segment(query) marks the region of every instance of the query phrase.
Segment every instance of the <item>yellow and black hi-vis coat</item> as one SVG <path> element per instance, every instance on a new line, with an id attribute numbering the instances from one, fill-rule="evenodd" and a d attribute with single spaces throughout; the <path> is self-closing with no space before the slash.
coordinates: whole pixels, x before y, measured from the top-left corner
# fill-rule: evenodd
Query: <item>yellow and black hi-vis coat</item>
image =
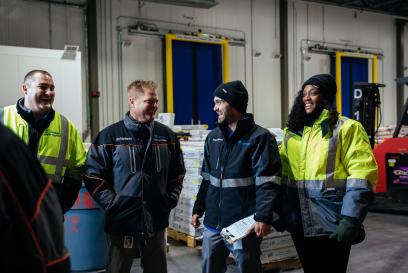
<path id="1" fill-rule="evenodd" d="M 329 130 L 328 121 L 329 114 L 325 109 L 311 127 L 305 126 L 301 133 L 295 133 L 285 129 L 280 152 L 282 164 L 282 183 L 285 190 L 284 215 L 287 229 L 291 232 L 303 231 L 305 237 L 309 237 L 332 234 L 343 215 L 358 218 L 361 223 L 367 214 L 368 207 L 373 199 L 373 188 L 376 184 L 377 174 L 377 165 L 371 149 L 368 137 L 362 125 L 356 121 L 340 116 L 337 124 L 333 131 Z"/>
<path id="2" fill-rule="evenodd" d="M 82 182 L 82 168 L 86 159 L 86 152 L 80 135 L 72 122 L 59 113 L 55 112 L 54 118 L 41 135 L 38 144 L 37 157 L 46 173 L 56 188 L 60 196 L 60 199 L 64 199 L 68 198 L 74 200 L 61 200 L 62 206 L 65 211 L 71 207 L 76 198 L 76 194 L 68 194 L 59 191 L 69 190 L 69 187 L 63 187 L 64 178 L 68 178 L 71 181 Z M 17 113 L 16 105 L 12 105 L 0 110 L 0 120 L 3 124 L 14 132 L 24 143 L 28 144 L 29 138 L 29 124 Z"/>

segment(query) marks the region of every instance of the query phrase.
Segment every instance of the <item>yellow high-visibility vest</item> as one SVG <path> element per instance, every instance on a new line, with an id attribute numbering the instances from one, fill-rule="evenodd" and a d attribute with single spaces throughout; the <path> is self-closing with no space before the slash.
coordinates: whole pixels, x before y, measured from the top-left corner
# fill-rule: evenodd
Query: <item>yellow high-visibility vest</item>
<path id="1" fill-rule="evenodd" d="M 368 137 L 362 125 L 357 121 L 340 116 L 337 124 L 333 131 L 329 131 L 328 124 L 329 112 L 325 109 L 312 126 L 304 126 L 302 133 L 292 132 L 286 128 L 284 134 L 280 152 L 282 167 L 282 182 L 286 187 L 297 190 L 297 195 L 300 205 L 300 211 L 305 236 L 311 236 L 329 234 L 333 231 L 342 215 L 356 218 L 362 221 L 366 214 L 368 205 L 365 199 L 365 193 L 371 192 L 376 183 L 377 175 L 377 166 Z M 289 207 L 295 204 L 285 204 Z"/>
<path id="2" fill-rule="evenodd" d="M 37 156 L 43 168 L 50 178 L 53 183 L 62 183 L 64 175 L 79 179 L 80 169 L 86 159 L 86 152 L 81 138 L 73 123 L 59 113 L 55 112 L 55 115 L 49 126 L 45 129 L 40 138 L 38 145 Z M 28 145 L 28 124 L 18 113 L 15 105 L 4 107 L 0 116 L 4 116 L 1 121 Z"/>

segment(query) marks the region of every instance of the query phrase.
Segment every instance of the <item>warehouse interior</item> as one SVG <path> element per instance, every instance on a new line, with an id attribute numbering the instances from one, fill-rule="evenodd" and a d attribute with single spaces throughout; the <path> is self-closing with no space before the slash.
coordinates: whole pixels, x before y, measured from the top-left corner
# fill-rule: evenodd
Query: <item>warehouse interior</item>
<path id="1" fill-rule="evenodd" d="M 212 92 L 222 82 L 240 80 L 248 90 L 249 98 L 247 112 L 253 114 L 256 124 L 269 129 L 280 144 L 292 105 L 304 82 L 313 75 L 325 73 L 333 75 L 337 83 L 337 105 L 340 113 L 361 122 L 369 135 L 379 169 L 376 200 L 364 223 L 366 234 L 365 242 L 352 247 L 347 272 L 408 273 L 408 263 L 405 258 L 408 242 L 408 177 L 408 24 L 408 2 L 401 0 L 143 0 L 0 0 L 0 75 L 3 85 L 0 91 L 0 108 L 14 104 L 22 95 L 20 90 L 25 73 L 33 69 L 48 70 L 53 76 L 56 88 L 54 109 L 64 115 L 74 123 L 87 148 L 102 129 L 123 119 L 128 109 L 127 87 L 133 81 L 139 79 L 152 80 L 158 84 L 158 120 L 180 134 L 187 173 L 178 206 L 172 211 L 167 243 L 168 273 L 201 272 L 200 237 L 202 232 L 191 227 L 189 218 L 201 181 L 200 170 L 203 159 L 204 141 L 210 130 L 216 127 Z M 75 209 L 95 209 L 98 205 L 83 187 L 73 208 L 65 215 L 65 241 L 71 256 L 72 272 L 104 272 L 107 254 L 102 215 L 92 223 L 91 231 L 99 236 L 94 246 L 82 247 L 81 238 L 69 231 L 77 228 L 78 218 Z M 288 233 L 274 233 L 265 240 L 264 272 L 304 272 Z M 398 156 L 401 167 L 405 172 L 400 174 L 400 185 L 391 185 L 389 157 L 391 153 Z M 376 108 L 363 117 L 361 98 L 356 96 L 359 92 L 376 92 L 376 97 L 367 99 Z M 237 272 L 233 258 L 229 258 L 228 272 Z M 142 272 L 137 257 L 131 272 Z M 358 86 L 358 82 L 368 84 Z"/>

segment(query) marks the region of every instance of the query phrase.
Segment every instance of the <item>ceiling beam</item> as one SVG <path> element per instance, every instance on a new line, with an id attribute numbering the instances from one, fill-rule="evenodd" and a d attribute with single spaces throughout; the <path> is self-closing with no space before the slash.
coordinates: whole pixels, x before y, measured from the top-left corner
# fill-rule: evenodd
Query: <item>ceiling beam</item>
<path id="1" fill-rule="evenodd" d="M 400 0 L 390 0 L 386 1 L 382 1 L 374 5 L 373 7 L 376 8 L 380 9 L 386 6 L 391 5 L 396 3 L 400 3 L 402 1 Z"/>

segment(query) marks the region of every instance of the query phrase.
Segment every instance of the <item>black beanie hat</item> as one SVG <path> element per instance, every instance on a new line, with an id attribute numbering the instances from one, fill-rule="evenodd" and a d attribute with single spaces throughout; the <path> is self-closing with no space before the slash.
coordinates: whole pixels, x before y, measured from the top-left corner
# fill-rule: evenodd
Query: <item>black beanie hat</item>
<path id="1" fill-rule="evenodd" d="M 233 81 L 229 82 L 223 83 L 216 88 L 212 96 L 216 96 L 224 100 L 230 104 L 234 108 L 240 112 L 245 115 L 248 102 L 248 92 L 244 86 L 241 81 Z"/>
<path id="2" fill-rule="evenodd" d="M 329 74 L 320 74 L 313 76 L 303 83 L 302 88 L 303 91 L 306 85 L 312 85 L 317 86 L 323 98 L 327 100 L 328 102 L 332 104 L 335 102 L 337 87 L 335 79 Z"/>

